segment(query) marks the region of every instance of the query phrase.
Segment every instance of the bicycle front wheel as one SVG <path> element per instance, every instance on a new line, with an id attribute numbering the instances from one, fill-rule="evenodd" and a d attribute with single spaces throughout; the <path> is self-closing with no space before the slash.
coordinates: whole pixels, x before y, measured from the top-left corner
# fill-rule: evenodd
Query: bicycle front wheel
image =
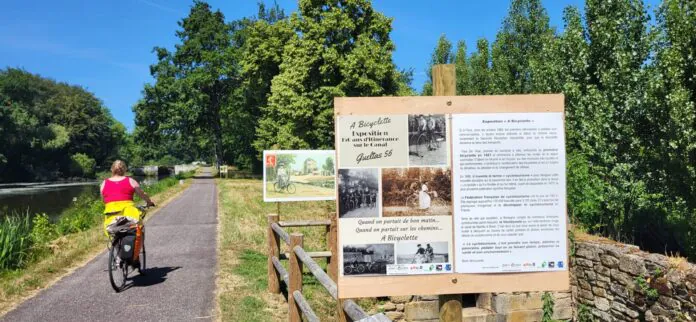
<path id="1" fill-rule="evenodd" d="M 426 150 L 427 152 L 428 139 L 427 141 L 426 135 L 423 134 L 418 137 L 416 145 L 416 152 L 418 156 L 423 157 L 425 153 Z"/>
<path id="2" fill-rule="evenodd" d="M 296 191 L 296 187 L 293 183 L 289 183 L 287 187 L 287 191 L 291 194 L 294 194 Z"/>
<path id="3" fill-rule="evenodd" d="M 120 292 L 124 288 L 127 276 L 127 264 L 119 259 L 118 256 L 121 248 L 120 246 L 120 242 L 115 242 L 112 246 L 109 253 L 109 277 L 112 288 L 117 292 Z"/>

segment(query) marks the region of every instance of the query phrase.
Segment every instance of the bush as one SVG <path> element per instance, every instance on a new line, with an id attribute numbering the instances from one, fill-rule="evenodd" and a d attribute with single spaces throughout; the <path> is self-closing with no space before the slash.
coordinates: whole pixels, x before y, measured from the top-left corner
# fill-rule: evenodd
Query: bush
<path id="1" fill-rule="evenodd" d="M 82 153 L 78 153 L 71 156 L 71 170 L 72 174 L 85 177 L 93 177 L 95 173 L 96 161 L 85 154 Z"/>
<path id="2" fill-rule="evenodd" d="M 104 207 L 102 201 L 96 197 L 84 197 L 84 196 L 77 199 L 76 204 L 62 213 L 58 222 L 56 225 L 56 232 L 60 235 L 64 235 L 84 231 L 100 222 L 102 212 Z"/>
<path id="3" fill-rule="evenodd" d="M 55 237 L 55 227 L 51 223 L 49 217 L 45 214 L 36 215 L 32 220 L 33 225 L 32 226 L 30 236 L 35 249 L 40 250 L 45 249 L 48 245 Z"/>
<path id="4" fill-rule="evenodd" d="M 173 166 L 180 163 L 177 159 L 169 155 L 166 155 L 159 160 L 157 165 L 162 166 Z"/>

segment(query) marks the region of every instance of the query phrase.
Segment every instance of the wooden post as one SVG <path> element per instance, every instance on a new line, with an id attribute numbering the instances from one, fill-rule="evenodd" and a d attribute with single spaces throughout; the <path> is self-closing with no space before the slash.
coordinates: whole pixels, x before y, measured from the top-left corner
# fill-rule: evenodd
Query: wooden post
<path id="1" fill-rule="evenodd" d="M 328 227 L 329 232 L 328 235 L 328 248 L 331 253 L 331 257 L 327 263 L 327 268 L 328 274 L 334 282 L 338 283 L 338 266 L 339 260 L 338 256 L 337 227 L 337 214 L 333 214 L 331 217 L 331 223 Z"/>
<path id="2" fill-rule="evenodd" d="M 303 264 L 298 258 L 294 251 L 295 246 L 303 247 L 303 235 L 299 233 L 292 233 L 290 236 L 290 256 L 288 265 L 289 273 L 288 297 L 289 311 L 289 322 L 302 322 L 302 314 L 292 294 L 296 291 L 302 291 L 302 280 Z"/>
<path id="3" fill-rule="evenodd" d="M 282 214 L 280 212 L 280 202 L 276 202 L 277 210 L 276 214 L 278 215 Z"/>
<path id="4" fill-rule="evenodd" d="M 434 65 L 432 68 L 433 90 L 433 96 L 456 96 L 456 83 L 455 66 L 452 64 L 442 64 L 440 65 Z"/>
<path id="5" fill-rule="evenodd" d="M 337 321 L 342 322 L 353 322 L 353 320 L 346 313 L 343 306 L 345 300 L 339 299 L 337 302 L 337 313 L 338 313 L 337 317 Z"/>
<path id="6" fill-rule="evenodd" d="M 273 223 L 277 223 L 279 219 L 277 214 L 267 214 L 268 225 L 267 229 L 268 257 L 268 291 L 272 293 L 280 293 L 280 276 L 276 270 L 273 264 L 272 260 L 272 256 L 279 257 L 280 251 L 280 240 L 271 227 Z"/>
<path id="7" fill-rule="evenodd" d="M 445 65 L 434 65 L 432 69 L 433 89 L 433 96 L 456 96 L 456 78 L 455 67 L 452 63 Z M 440 321 L 451 322 L 462 322 L 462 295 L 439 295 Z"/>

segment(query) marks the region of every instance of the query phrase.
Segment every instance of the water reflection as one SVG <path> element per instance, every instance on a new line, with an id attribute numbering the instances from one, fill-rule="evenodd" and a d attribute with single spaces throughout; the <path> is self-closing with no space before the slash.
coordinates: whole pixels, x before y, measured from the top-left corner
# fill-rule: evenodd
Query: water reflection
<path id="1" fill-rule="evenodd" d="M 92 182 L 72 183 L 22 183 L 4 184 L 0 185 L 0 216 L 16 213 L 33 215 L 39 213 L 45 213 L 54 218 L 60 215 L 62 211 L 71 206 L 75 199 L 92 198 L 99 196 L 99 181 Z M 135 176 L 134 178 L 143 186 L 147 186 L 153 184 L 167 176 L 153 177 L 145 177 Z"/>
<path id="2" fill-rule="evenodd" d="M 16 213 L 24 214 L 28 213 L 32 215 L 39 213 L 45 213 L 52 217 L 58 216 L 61 212 L 72 204 L 74 199 L 90 198 L 98 196 L 99 192 L 98 182 L 89 182 L 91 183 L 71 184 L 47 184 L 16 187 L 7 187 L 5 186 L 0 188 L 0 215 Z"/>

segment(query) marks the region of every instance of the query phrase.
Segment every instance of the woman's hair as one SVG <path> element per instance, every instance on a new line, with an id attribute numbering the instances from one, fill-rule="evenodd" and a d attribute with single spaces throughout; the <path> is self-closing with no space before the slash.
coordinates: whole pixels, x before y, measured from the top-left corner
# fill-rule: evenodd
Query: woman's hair
<path id="1" fill-rule="evenodd" d="M 125 162 L 121 160 L 117 160 L 115 161 L 114 161 L 111 167 L 111 171 L 112 175 L 117 175 L 124 176 L 127 171 L 127 166 Z"/>

